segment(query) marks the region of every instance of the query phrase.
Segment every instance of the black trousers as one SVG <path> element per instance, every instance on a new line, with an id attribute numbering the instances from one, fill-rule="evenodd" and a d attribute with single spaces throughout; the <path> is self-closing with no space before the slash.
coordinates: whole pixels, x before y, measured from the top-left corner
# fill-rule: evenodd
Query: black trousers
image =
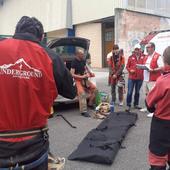
<path id="1" fill-rule="evenodd" d="M 159 156 L 163 156 L 167 154 L 169 154 L 170 150 L 170 120 L 163 120 L 158 118 L 154 116 L 153 116 L 151 124 L 150 135 L 150 141 L 149 148 L 152 153 Z"/>
<path id="2" fill-rule="evenodd" d="M 24 141 L 20 142 L 16 142 L 12 143 L 13 142 L 8 142 L 0 141 L 0 168 L 7 168 L 12 166 L 15 167 L 18 163 L 19 165 L 19 166 L 28 164 L 33 162 L 40 158 L 43 155 L 48 152 L 49 148 L 49 146 L 48 135 L 42 133 L 31 139 Z M 32 170 L 48 170 L 48 159 L 46 160 L 45 158 L 45 161 L 40 165 L 35 168 L 31 169 Z"/>

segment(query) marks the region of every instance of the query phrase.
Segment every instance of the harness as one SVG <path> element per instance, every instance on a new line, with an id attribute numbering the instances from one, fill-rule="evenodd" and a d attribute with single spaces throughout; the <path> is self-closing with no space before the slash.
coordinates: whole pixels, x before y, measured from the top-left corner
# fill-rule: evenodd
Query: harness
<path id="1" fill-rule="evenodd" d="M 10 131 L 0 132 L 0 139 L 1 137 L 6 138 L 11 138 L 24 137 L 34 135 L 45 132 L 47 132 L 49 128 L 45 126 L 45 127 L 42 128 L 32 129 L 21 131 Z"/>

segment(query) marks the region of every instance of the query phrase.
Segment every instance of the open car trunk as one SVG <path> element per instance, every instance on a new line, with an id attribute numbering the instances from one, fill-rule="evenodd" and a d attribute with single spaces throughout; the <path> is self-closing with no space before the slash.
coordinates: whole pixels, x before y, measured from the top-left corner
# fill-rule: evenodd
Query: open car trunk
<path id="1" fill-rule="evenodd" d="M 90 40 L 84 38 L 78 37 L 66 37 L 62 38 L 58 38 L 50 41 L 47 45 L 47 46 L 55 52 L 56 52 L 57 55 L 61 57 L 61 58 L 64 62 L 66 66 L 70 71 L 71 67 L 71 63 L 75 57 L 75 53 L 77 49 L 82 49 L 83 53 L 84 51 L 84 56 L 85 60 L 87 59 L 89 55 L 88 50 L 89 50 Z M 65 98 L 61 96 L 57 96 L 59 97 L 56 100 L 56 102 L 67 103 L 71 103 L 77 101 L 77 97 L 74 99 L 73 100 Z"/>
<path id="2" fill-rule="evenodd" d="M 48 43 L 48 47 L 55 51 L 63 60 L 65 63 L 67 68 L 70 70 L 71 66 L 71 63 L 75 56 L 76 49 L 81 48 L 84 52 L 84 58 L 86 59 L 88 55 L 88 53 L 90 42 L 88 39 L 77 37 L 67 37 L 63 38 L 55 39 Z"/>

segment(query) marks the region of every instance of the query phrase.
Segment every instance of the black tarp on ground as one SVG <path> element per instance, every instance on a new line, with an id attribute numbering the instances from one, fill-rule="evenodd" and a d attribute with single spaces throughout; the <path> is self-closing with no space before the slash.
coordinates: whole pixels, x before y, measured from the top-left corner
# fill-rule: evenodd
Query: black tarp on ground
<path id="1" fill-rule="evenodd" d="M 116 112 L 116 113 L 111 114 L 104 120 L 100 123 L 96 129 L 91 130 L 79 145 L 77 149 L 67 158 L 70 160 L 78 160 L 97 163 L 106 164 L 112 164 L 117 153 L 121 146 L 121 144 L 129 128 L 133 126 L 135 123 L 137 119 L 137 114 L 135 113 L 120 112 Z"/>

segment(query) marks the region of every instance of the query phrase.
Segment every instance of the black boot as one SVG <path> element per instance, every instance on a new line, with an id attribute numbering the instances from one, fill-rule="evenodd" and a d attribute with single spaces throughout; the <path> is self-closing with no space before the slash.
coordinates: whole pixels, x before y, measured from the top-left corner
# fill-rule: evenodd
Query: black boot
<path id="1" fill-rule="evenodd" d="M 166 166 L 152 166 L 152 164 L 150 170 L 166 170 Z"/>

